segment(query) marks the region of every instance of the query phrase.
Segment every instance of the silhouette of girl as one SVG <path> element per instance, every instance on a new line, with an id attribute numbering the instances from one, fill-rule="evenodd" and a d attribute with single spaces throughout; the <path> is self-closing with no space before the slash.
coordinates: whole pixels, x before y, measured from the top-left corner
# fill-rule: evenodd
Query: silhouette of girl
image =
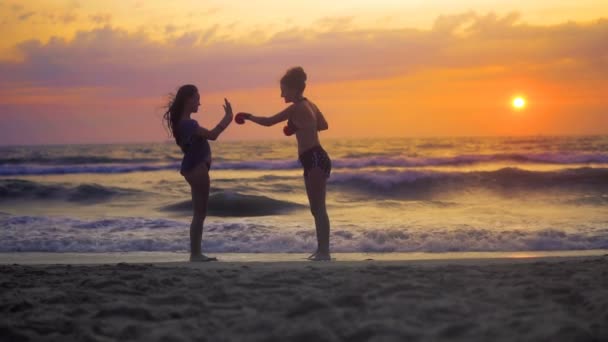
<path id="1" fill-rule="evenodd" d="M 197 121 L 191 118 L 191 114 L 197 112 L 200 105 L 200 95 L 195 85 L 182 85 L 174 97 L 168 104 L 164 119 L 173 137 L 184 153 L 180 171 L 191 188 L 193 211 L 193 216 L 190 228 L 190 261 L 217 261 L 215 257 L 209 257 L 202 254 L 201 245 L 204 221 L 206 217 L 210 185 L 209 171 L 212 160 L 211 151 L 208 140 L 216 140 L 232 121 L 233 115 L 231 105 L 225 98 L 224 106 L 225 114 L 223 118 L 213 129 L 209 130 L 198 125 Z"/>
<path id="2" fill-rule="evenodd" d="M 287 121 L 284 131 L 287 136 L 295 133 L 297 139 L 299 159 L 303 167 L 305 184 L 311 211 L 314 218 L 318 244 L 316 252 L 309 256 L 309 260 L 320 261 L 331 260 L 329 244 L 330 223 L 326 208 L 326 183 L 331 171 L 331 161 L 327 153 L 322 147 L 319 140 L 318 131 L 328 130 L 328 124 L 319 109 L 314 103 L 303 96 L 306 84 L 306 74 L 301 67 L 295 67 L 288 70 L 280 80 L 281 95 L 286 103 L 292 104 L 276 115 L 268 117 L 262 117 L 247 113 L 238 113 L 234 120 L 238 123 L 243 123 L 245 119 L 264 126 L 271 126 L 281 122 Z"/>

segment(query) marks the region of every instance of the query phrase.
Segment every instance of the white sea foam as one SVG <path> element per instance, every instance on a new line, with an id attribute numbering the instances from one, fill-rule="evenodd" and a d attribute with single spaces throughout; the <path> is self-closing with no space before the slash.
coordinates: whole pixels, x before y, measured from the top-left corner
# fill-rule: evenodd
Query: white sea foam
<path id="1" fill-rule="evenodd" d="M 189 243 L 188 222 L 163 219 L 117 218 L 85 221 L 77 219 L 34 216 L 0 216 L 0 252 L 117 252 L 140 251 L 185 251 Z M 390 229 L 368 229 L 359 226 L 348 230 L 335 229 L 332 233 L 332 250 L 339 252 L 438 252 L 461 251 L 534 251 L 608 249 L 608 229 L 581 227 L 577 230 L 567 231 L 563 229 L 546 228 L 531 231 L 517 229 L 494 231 L 477 228 L 450 229 L 430 228 L 423 231 L 402 227 L 394 227 Z M 204 249 L 211 252 L 307 252 L 313 250 L 316 245 L 314 230 L 297 227 L 275 227 L 243 221 L 222 223 L 215 222 L 206 225 L 204 239 Z"/>

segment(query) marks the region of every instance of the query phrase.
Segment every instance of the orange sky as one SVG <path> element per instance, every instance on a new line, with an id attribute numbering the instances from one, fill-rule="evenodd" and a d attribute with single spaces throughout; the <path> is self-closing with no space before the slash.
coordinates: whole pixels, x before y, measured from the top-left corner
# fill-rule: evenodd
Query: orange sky
<path id="1" fill-rule="evenodd" d="M 236 110 L 271 115 L 285 107 L 279 95 L 278 80 L 289 66 L 302 65 L 310 76 L 306 95 L 319 105 L 331 125 L 326 137 L 599 134 L 608 134 L 608 18 L 608 1 L 579 0 L 574 8 L 571 1 L 432 0 L 428 1 L 360 0 L 330 2 L 317 0 L 302 2 L 267 0 L 257 2 L 243 1 L 172 1 L 102 1 L 0 1 L 0 30 L 6 33 L 0 45 L 0 144 L 27 144 L 162 141 L 168 139 L 160 120 L 166 95 L 182 83 L 195 83 L 201 90 L 203 110 L 195 116 L 202 124 L 212 125 L 220 118 L 222 98 L 228 96 Z M 225 139 L 281 138 L 281 127 L 270 129 L 249 125 L 229 127 Z M 526 109 L 514 111 L 510 100 L 520 94 L 528 100 Z"/>

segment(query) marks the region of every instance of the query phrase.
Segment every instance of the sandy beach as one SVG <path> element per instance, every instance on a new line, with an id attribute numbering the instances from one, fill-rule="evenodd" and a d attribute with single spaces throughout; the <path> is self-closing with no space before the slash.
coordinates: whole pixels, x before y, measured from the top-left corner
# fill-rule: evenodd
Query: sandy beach
<path id="1" fill-rule="evenodd" d="M 607 341 L 608 334 L 608 256 L 517 259 L 492 259 L 388 261 L 344 261 L 325 263 L 291 262 L 226 262 L 195 264 L 185 262 L 92 264 L 86 265 L 0 265 L 1 316 L 0 329 L 2 341 L 335 341 Z"/>

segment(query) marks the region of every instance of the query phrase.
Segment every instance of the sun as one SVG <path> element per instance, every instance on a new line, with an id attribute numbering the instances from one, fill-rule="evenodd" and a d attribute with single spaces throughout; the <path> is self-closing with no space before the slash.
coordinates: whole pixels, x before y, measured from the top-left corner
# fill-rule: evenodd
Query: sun
<path id="1" fill-rule="evenodd" d="M 512 101 L 512 105 L 516 110 L 520 110 L 526 107 L 526 99 L 520 96 L 516 96 Z"/>

